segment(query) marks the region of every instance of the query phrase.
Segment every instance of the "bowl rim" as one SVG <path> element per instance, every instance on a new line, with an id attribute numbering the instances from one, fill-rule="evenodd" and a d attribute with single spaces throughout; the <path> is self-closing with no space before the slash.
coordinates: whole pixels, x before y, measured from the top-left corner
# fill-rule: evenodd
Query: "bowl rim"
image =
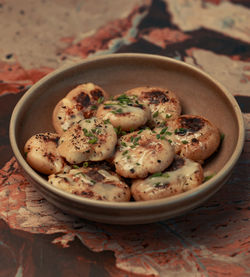
<path id="1" fill-rule="evenodd" d="M 85 60 L 65 66 L 60 67 L 48 74 L 33 85 L 27 91 L 21 98 L 16 105 L 12 113 L 9 130 L 10 143 L 14 154 L 18 162 L 27 174 L 37 183 L 53 194 L 63 198 L 74 202 L 78 204 L 84 204 L 92 207 L 105 209 L 116 208 L 116 209 L 129 210 L 137 209 L 141 210 L 155 208 L 168 205 L 177 205 L 182 202 L 190 201 L 199 194 L 208 192 L 222 182 L 231 171 L 237 162 L 241 154 L 244 145 L 245 133 L 244 120 L 239 105 L 231 93 L 222 85 L 208 74 L 201 70 L 185 62 L 163 56 L 151 54 L 124 53 L 120 54 L 113 54 L 103 55 L 86 58 Z M 193 189 L 180 194 L 157 200 L 132 202 L 113 202 L 94 200 L 71 194 L 52 186 L 33 169 L 31 168 L 23 157 L 18 147 L 16 137 L 16 127 L 19 115 L 26 100 L 31 97 L 40 86 L 51 79 L 74 69 L 84 64 L 113 59 L 121 59 L 119 58 L 128 59 L 155 60 L 163 62 L 175 64 L 184 67 L 193 72 L 202 76 L 211 83 L 218 87 L 233 107 L 236 117 L 238 125 L 238 139 L 233 154 L 218 173 L 212 178 Z"/>

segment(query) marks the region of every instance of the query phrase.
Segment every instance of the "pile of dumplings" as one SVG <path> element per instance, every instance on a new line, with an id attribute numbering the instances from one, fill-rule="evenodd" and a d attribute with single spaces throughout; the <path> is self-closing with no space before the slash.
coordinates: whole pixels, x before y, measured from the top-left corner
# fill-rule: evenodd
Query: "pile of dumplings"
<path id="1" fill-rule="evenodd" d="M 99 86 L 92 83 L 84 83 L 74 88 L 62 99 L 57 104 L 53 111 L 52 120 L 55 131 L 36 134 L 27 141 L 24 147 L 26 159 L 30 166 L 39 172 L 48 176 L 48 182 L 53 186 L 76 195 L 91 199 L 118 202 L 156 200 L 182 193 L 198 186 L 204 181 L 204 175 L 202 165 L 204 161 L 216 151 L 220 143 L 220 133 L 217 127 L 203 117 L 196 115 L 181 115 L 181 104 L 176 94 L 168 89 L 160 87 L 140 87 L 134 88 L 112 97 Z"/>

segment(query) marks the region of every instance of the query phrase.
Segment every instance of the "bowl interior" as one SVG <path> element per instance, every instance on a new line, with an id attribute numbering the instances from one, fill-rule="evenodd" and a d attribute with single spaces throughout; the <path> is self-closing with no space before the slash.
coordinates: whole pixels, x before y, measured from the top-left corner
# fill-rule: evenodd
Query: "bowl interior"
<path id="1" fill-rule="evenodd" d="M 234 153 L 237 144 L 239 135 L 239 126 L 235 107 L 225 94 L 223 88 L 210 78 L 189 66 L 179 62 L 169 59 L 147 55 L 113 55 L 109 57 L 105 57 L 82 63 L 53 73 L 43 79 L 33 86 L 21 102 L 16 120 L 16 140 L 21 153 L 24 157 L 23 147 L 28 138 L 36 133 L 54 130 L 52 124 L 52 112 L 57 102 L 66 95 L 69 90 L 79 84 L 87 82 L 92 82 L 102 87 L 109 93 L 113 95 L 121 93 L 128 89 L 140 86 L 162 86 L 174 91 L 179 96 L 183 110 L 182 114 L 194 114 L 203 116 L 207 118 L 216 125 L 225 136 L 223 143 L 218 153 L 208 160 L 205 165 L 205 174 L 218 173 Z"/>

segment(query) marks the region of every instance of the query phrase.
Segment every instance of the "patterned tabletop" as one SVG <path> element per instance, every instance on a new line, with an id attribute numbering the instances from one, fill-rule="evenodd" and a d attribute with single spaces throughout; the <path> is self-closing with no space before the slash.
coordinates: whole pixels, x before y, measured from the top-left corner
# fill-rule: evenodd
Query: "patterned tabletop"
<path id="1" fill-rule="evenodd" d="M 108 0 L 104 1 L 58 0 L 49 1 L 45 0 L 34 1 L 30 0 L 0 0 L 0 30 L 1 34 L 0 53 L 0 224 L 0 276 L 8 277 L 35 276 L 118 276 L 250 276 L 250 229 L 249 218 L 250 150 L 250 0 L 244 0 Z M 202 205 L 185 215 L 158 223 L 136 226 L 115 226 L 92 222 L 67 215 L 58 210 L 41 197 L 22 175 L 11 150 L 8 135 L 9 120 L 13 109 L 18 100 L 31 86 L 48 73 L 62 66 L 74 63 L 92 56 L 124 52 L 131 52 L 157 54 L 184 61 L 208 73 L 222 84 L 234 95 L 242 110 L 246 128 L 246 138 L 243 152 L 230 179 L 223 188 Z"/>

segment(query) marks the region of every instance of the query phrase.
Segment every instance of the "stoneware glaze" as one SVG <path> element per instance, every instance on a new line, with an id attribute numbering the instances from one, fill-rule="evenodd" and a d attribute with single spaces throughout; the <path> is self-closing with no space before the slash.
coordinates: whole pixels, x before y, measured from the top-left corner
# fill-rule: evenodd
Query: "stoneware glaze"
<path id="1" fill-rule="evenodd" d="M 26 177 L 45 198 L 54 205 L 68 213 L 94 221 L 115 224 L 138 224 L 154 222 L 182 214 L 199 205 L 219 190 L 229 177 L 242 151 L 244 139 L 244 126 L 240 108 L 232 95 L 216 81 L 203 72 L 185 63 L 161 56 L 141 54 L 112 54 L 88 59 L 68 67 L 60 69 L 46 76 L 29 89 L 16 106 L 13 112 L 10 125 L 10 140 L 14 154 Z M 225 136 L 220 148 L 204 165 L 205 175 L 212 174 L 216 175 L 198 187 L 190 191 L 164 199 L 154 201 L 121 203 L 114 203 L 92 200 L 70 194 L 53 187 L 47 182 L 45 177 L 34 171 L 25 160 L 23 147 L 27 139 L 36 133 L 48 131 L 53 131 L 51 116 L 53 109 L 58 101 L 65 96 L 67 92 L 77 85 L 86 82 L 92 82 L 102 87 L 112 95 L 119 94 L 126 90 L 139 86 L 162 86 L 174 91 L 179 96 L 183 109 L 182 113 L 200 115 L 207 118 L 216 125 Z"/>

